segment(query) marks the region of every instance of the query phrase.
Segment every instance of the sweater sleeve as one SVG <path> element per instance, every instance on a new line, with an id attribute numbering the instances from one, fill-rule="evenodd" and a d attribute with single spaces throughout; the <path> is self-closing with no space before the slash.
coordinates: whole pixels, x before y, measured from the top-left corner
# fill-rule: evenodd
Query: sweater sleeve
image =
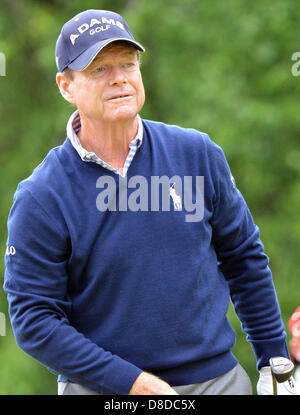
<path id="1" fill-rule="evenodd" d="M 91 341 L 69 324 L 68 316 L 72 305 L 68 296 L 68 263 L 69 241 L 65 230 L 46 211 L 28 190 L 20 189 L 15 194 L 14 201 L 8 220 L 8 246 L 13 248 L 8 249 L 5 258 L 5 268 L 4 289 L 7 293 L 11 323 L 17 344 L 21 349 L 56 373 L 65 376 L 69 380 L 87 387 L 101 394 L 128 394 L 135 380 L 142 370 L 130 363 L 102 348 Z"/>
<path id="2" fill-rule="evenodd" d="M 211 222 L 213 230 L 213 241 L 222 272 L 228 282 L 232 301 L 236 312 L 241 322 L 243 330 L 247 335 L 247 339 L 251 344 L 257 359 L 257 369 L 269 365 L 269 358 L 277 355 L 289 357 L 284 326 L 269 264 L 269 260 L 264 251 L 264 247 L 261 241 L 259 230 L 255 223 L 243 197 L 237 188 L 224 154 L 221 148 L 211 142 L 212 151 L 210 153 L 211 175 L 214 189 L 213 202 L 213 216 Z"/>

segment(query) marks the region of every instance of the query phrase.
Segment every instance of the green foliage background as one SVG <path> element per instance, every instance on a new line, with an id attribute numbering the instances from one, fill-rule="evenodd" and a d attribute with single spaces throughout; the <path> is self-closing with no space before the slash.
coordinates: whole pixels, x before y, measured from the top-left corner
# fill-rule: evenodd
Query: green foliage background
<path id="1" fill-rule="evenodd" d="M 148 49 L 142 59 L 142 70 L 148 100 L 142 112 L 143 117 L 194 128 L 207 132 L 224 150 L 239 188 L 242 192 L 260 229 L 266 252 L 269 257 L 284 321 L 286 326 L 290 315 L 300 303 L 299 277 L 300 219 L 300 119 L 300 78 L 292 75 L 292 54 L 300 49 L 300 13 L 299 2 L 295 0 L 214 0 L 71 0 L 36 1 L 32 0 L 0 0 L 0 51 L 6 55 L 6 76 L 0 77 L 0 228 L 0 254 L 4 257 L 7 236 L 6 221 L 17 183 L 28 175 L 52 147 L 61 143 L 65 138 L 65 126 L 69 116 L 74 109 L 61 98 L 55 83 L 56 68 L 54 58 L 55 42 L 63 23 L 77 13 L 87 8 L 108 9 L 119 12 L 128 22 L 135 36 Z M 0 394 L 56 394 L 56 378 L 38 363 L 21 351 L 15 343 L 9 322 L 6 296 L 0 291 L 0 311 L 6 315 L 6 336 L 0 337 L 0 355 L 1 363 Z M 234 352 L 248 372 L 255 387 L 258 376 L 255 366 L 255 358 L 231 306 L 229 310 L 229 317 L 238 334 Z M 4 262 L 0 265 L 3 276 Z"/>

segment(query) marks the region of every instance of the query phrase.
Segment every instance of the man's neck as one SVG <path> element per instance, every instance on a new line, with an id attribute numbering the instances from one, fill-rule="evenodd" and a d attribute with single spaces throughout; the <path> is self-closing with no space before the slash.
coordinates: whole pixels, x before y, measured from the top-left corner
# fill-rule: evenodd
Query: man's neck
<path id="1" fill-rule="evenodd" d="M 97 122 L 84 119 L 81 118 L 81 129 L 78 133 L 78 137 L 82 146 L 88 151 L 95 153 L 100 158 L 118 170 L 122 169 L 129 151 L 129 143 L 134 139 L 137 134 L 138 128 L 138 117 L 132 120 L 126 120 L 126 122 L 112 123 Z"/>

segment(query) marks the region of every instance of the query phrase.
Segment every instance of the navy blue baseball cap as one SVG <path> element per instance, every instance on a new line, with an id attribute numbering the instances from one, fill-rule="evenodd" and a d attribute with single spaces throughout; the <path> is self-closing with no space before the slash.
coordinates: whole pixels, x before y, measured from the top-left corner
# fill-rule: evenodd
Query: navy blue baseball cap
<path id="1" fill-rule="evenodd" d="M 118 14 L 114 12 L 105 10 L 87 10 L 78 14 L 65 23 L 57 40 L 55 53 L 56 59 L 56 63 L 59 73 L 68 67 L 73 70 L 84 70 L 93 60 L 96 56 L 104 47 L 113 42 L 122 40 L 131 44 L 139 50 L 143 52 L 145 51 L 144 47 L 135 40 L 125 20 Z"/>

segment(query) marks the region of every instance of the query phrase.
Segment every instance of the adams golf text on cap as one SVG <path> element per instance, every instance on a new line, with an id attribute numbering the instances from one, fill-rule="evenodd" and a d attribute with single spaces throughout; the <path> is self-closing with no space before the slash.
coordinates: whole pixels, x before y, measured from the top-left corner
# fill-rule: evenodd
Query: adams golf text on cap
<path id="1" fill-rule="evenodd" d="M 59 72 L 63 71 L 67 67 L 74 70 L 82 70 L 86 68 L 103 48 L 114 41 L 123 40 L 133 45 L 141 51 L 145 51 L 144 47 L 135 40 L 125 20 L 118 14 L 112 11 L 100 10 L 88 10 L 78 14 L 66 23 L 65 23 L 57 40 L 55 53 L 56 57 L 56 64 Z"/>

